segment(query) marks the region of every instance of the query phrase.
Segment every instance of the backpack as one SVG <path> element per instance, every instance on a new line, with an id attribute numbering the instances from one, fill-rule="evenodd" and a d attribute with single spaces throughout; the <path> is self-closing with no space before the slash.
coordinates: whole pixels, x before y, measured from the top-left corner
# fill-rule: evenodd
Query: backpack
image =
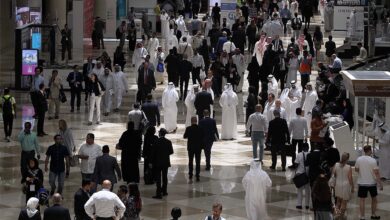
<path id="1" fill-rule="evenodd" d="M 37 193 L 37 197 L 39 200 L 39 204 L 42 205 L 46 205 L 48 208 L 49 204 L 49 196 L 50 198 L 48 190 L 42 187 L 42 188 L 39 189 Z"/>
<path id="2" fill-rule="evenodd" d="M 4 101 L 2 105 L 2 111 L 3 115 L 11 115 L 13 114 L 12 109 L 12 104 L 11 102 L 12 96 L 10 96 L 7 98 L 5 98 L 4 96 L 2 97 Z"/>
<path id="3" fill-rule="evenodd" d="M 125 204 L 126 209 L 124 215 L 124 217 L 131 218 L 137 218 L 139 215 L 139 211 L 141 207 L 140 199 L 139 198 L 136 202 L 136 198 L 132 196 L 130 197 L 129 197 Z"/>
<path id="4" fill-rule="evenodd" d="M 295 30 L 300 30 L 302 26 L 302 22 L 300 18 L 297 18 L 298 20 L 296 23 L 296 19 L 295 17 L 292 21 L 292 28 Z"/>

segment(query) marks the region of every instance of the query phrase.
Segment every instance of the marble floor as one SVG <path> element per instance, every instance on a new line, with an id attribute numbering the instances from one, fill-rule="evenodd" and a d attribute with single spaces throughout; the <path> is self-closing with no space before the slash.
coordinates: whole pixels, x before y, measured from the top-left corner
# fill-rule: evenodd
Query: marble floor
<path id="1" fill-rule="evenodd" d="M 246 219 L 245 204 L 244 200 L 245 194 L 242 184 L 242 179 L 249 168 L 249 164 L 252 159 L 252 148 L 250 139 L 244 135 L 244 111 L 243 102 L 246 98 L 246 92 L 239 94 L 239 104 L 237 109 L 238 119 L 238 139 L 231 141 L 218 141 L 213 145 L 212 154 L 212 167 L 210 171 L 204 171 L 204 156 L 202 160 L 200 182 L 189 182 L 188 178 L 186 142 L 182 137 L 184 131 L 185 107 L 183 102 L 178 102 L 178 132 L 166 135 L 173 143 L 175 152 L 171 157 L 172 166 L 169 170 L 168 177 L 169 182 L 168 189 L 169 195 L 162 200 L 151 199 L 155 191 L 155 186 L 140 184 L 140 188 L 143 205 L 141 219 L 148 220 L 169 219 L 171 209 L 176 206 L 181 208 L 183 214 L 181 219 L 190 220 L 198 220 L 203 219 L 211 212 L 211 206 L 214 201 L 220 201 L 223 205 L 223 216 L 229 220 L 239 220 Z M 16 139 L 17 133 L 21 130 L 23 121 L 31 119 L 31 106 L 28 92 L 17 91 L 13 92 L 17 103 L 17 118 L 14 122 L 14 128 L 11 142 L 0 141 L 0 206 L 1 220 L 7 220 L 16 219 L 20 209 L 24 206 L 25 198 L 21 191 L 19 162 L 20 158 L 20 147 Z M 134 76 L 134 69 L 127 67 L 130 91 L 124 98 L 124 103 L 119 113 L 112 113 L 108 116 L 103 116 L 101 125 L 87 126 L 87 115 L 86 108 L 82 102 L 81 112 L 70 113 L 69 102 L 61 106 L 60 118 L 65 119 L 72 130 L 77 146 L 81 145 L 85 140 L 86 133 L 93 132 L 96 137 L 96 143 L 102 146 L 106 144 L 110 146 L 111 150 L 110 154 L 117 157 L 120 162 L 120 152 L 115 150 L 115 145 L 124 130 L 127 119 L 127 114 L 135 100 L 136 86 Z M 280 160 L 276 171 L 268 170 L 271 160 L 269 152 L 265 152 L 264 169 L 270 176 L 272 180 L 272 187 L 267 190 L 267 201 L 268 219 L 301 220 L 314 220 L 312 211 L 303 211 L 295 209 L 297 192 L 290 180 L 293 173 L 292 171 L 281 172 Z M 79 168 L 72 166 L 69 178 L 65 180 L 65 184 L 63 205 L 69 208 L 73 217 L 73 194 L 81 186 L 81 177 Z M 378 214 L 384 219 L 390 219 L 390 184 L 386 182 L 383 191 L 379 192 Z M 45 131 L 50 135 L 39 138 L 39 143 L 42 148 L 42 156 L 49 145 L 53 143 L 52 138 L 58 130 L 58 120 L 45 120 Z M 358 219 L 358 201 L 357 196 L 353 195 L 348 207 L 348 219 Z M 86 41 L 84 57 L 91 55 L 95 57 L 103 51 L 91 50 Z M 161 104 L 161 95 L 165 85 L 159 85 L 155 93 L 155 99 Z M 216 104 L 216 122 L 221 125 L 221 108 Z M 107 49 L 111 55 L 116 44 L 115 42 L 106 42 Z M 7 77 L 1 76 L 1 86 L 9 84 L 11 79 Z M 48 174 L 45 173 L 44 185 L 48 187 Z M 1 69 L 0 74 L 9 73 L 9 69 Z M 342 41 L 342 37 L 335 40 L 339 46 Z M 370 205 L 366 205 L 367 216 L 369 216 Z M 316 74 L 314 70 L 311 80 L 315 79 Z M 288 156 L 287 163 L 291 165 L 291 158 Z M 3 61 L 11 58 L 2 56 Z M 43 162 L 41 158 L 41 168 L 43 168 Z M 247 88 L 246 81 L 243 88 Z M 0 129 L 4 126 L 0 122 Z M 141 163 L 141 177 L 143 172 Z M 114 190 L 122 183 L 117 184 Z M 285 37 L 285 41 L 289 38 Z"/>

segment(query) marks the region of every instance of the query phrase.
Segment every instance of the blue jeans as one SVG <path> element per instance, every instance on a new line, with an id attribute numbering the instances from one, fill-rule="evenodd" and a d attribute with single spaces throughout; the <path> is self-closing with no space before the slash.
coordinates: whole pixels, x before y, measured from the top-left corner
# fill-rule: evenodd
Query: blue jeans
<path id="1" fill-rule="evenodd" d="M 49 176 L 49 183 L 51 187 L 51 193 L 54 193 L 56 189 L 56 187 L 55 180 L 58 179 L 58 188 L 57 192 L 60 194 L 62 194 L 62 192 L 64 184 L 65 176 L 65 172 L 55 173 L 50 171 Z"/>
<path id="2" fill-rule="evenodd" d="M 261 162 L 263 158 L 264 144 L 264 132 L 262 131 L 252 131 L 251 137 L 253 149 L 253 158 L 257 158 L 257 149 L 259 146 L 259 157 L 258 157 Z"/>

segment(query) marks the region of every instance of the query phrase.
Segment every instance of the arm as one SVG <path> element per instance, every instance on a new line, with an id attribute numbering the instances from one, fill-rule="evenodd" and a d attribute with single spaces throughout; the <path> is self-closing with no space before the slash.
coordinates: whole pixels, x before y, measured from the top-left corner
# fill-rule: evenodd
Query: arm
<path id="1" fill-rule="evenodd" d="M 119 197 L 116 196 L 115 199 L 115 205 L 118 209 L 117 213 L 117 217 L 121 218 L 123 215 L 126 209 L 125 205 L 123 203 L 119 198 Z"/>
<path id="2" fill-rule="evenodd" d="M 188 137 L 188 127 L 187 127 L 183 136 L 184 139 L 187 139 Z"/>
<path id="3" fill-rule="evenodd" d="M 37 137 L 35 135 L 34 140 L 34 145 L 35 151 L 38 156 L 39 158 L 40 156 L 39 157 L 40 152 L 40 147 L 38 143 Z"/>
<path id="4" fill-rule="evenodd" d="M 383 185 L 381 180 L 380 179 L 380 175 L 378 167 L 377 167 L 375 168 L 374 168 L 373 172 L 375 176 L 377 184 L 378 184 L 380 190 L 383 190 Z"/>
<path id="5" fill-rule="evenodd" d="M 246 129 L 248 132 L 252 124 L 252 118 L 250 115 L 246 124 Z"/>
<path id="6" fill-rule="evenodd" d="M 69 160 L 69 156 L 68 156 L 66 157 L 65 158 L 65 162 L 66 172 L 66 176 L 67 178 L 69 176 L 70 166 Z"/>
<path id="7" fill-rule="evenodd" d="M 348 179 L 351 186 L 351 188 L 352 190 L 350 191 L 354 192 L 354 187 L 352 173 L 352 169 L 351 166 L 348 172 Z"/>
<path id="8" fill-rule="evenodd" d="M 46 153 L 45 166 L 45 172 L 48 172 L 48 168 L 49 160 L 50 156 L 47 154 Z"/>
<path id="9" fill-rule="evenodd" d="M 121 171 L 117 162 L 115 158 L 114 167 L 118 177 L 119 182 L 122 178 Z"/>
<path id="10" fill-rule="evenodd" d="M 94 199 L 93 195 L 92 195 L 89 200 L 85 203 L 84 208 L 86 213 L 90 218 L 95 219 L 95 217 L 93 213 L 94 213 Z"/>

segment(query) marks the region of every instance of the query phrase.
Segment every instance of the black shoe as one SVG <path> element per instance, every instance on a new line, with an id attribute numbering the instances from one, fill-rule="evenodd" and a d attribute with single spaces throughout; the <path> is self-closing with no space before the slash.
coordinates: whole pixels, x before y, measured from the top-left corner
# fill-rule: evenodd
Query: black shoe
<path id="1" fill-rule="evenodd" d="M 206 167 L 205 169 L 206 171 L 210 171 L 210 167 Z"/>
<path id="2" fill-rule="evenodd" d="M 290 169 L 295 169 L 297 167 L 294 165 L 292 165 L 287 167 Z"/>
<path id="3" fill-rule="evenodd" d="M 196 182 L 199 182 L 200 180 L 200 178 L 198 177 L 196 177 Z"/>
<path id="4" fill-rule="evenodd" d="M 151 198 L 158 199 L 162 199 L 162 196 L 160 195 L 156 195 Z"/>
<path id="5" fill-rule="evenodd" d="M 380 219 L 380 216 L 371 216 L 371 219 Z"/>
<path id="6" fill-rule="evenodd" d="M 284 167 L 283 166 L 282 171 L 286 171 L 286 168 Z"/>
<path id="7" fill-rule="evenodd" d="M 309 206 L 305 206 L 306 210 L 309 210 L 311 208 Z"/>
<path id="8" fill-rule="evenodd" d="M 161 195 L 164 196 L 168 196 L 168 194 L 169 193 L 165 192 Z"/>
<path id="9" fill-rule="evenodd" d="M 273 166 L 268 167 L 272 170 L 275 170 L 275 167 Z"/>
<path id="10" fill-rule="evenodd" d="M 302 207 L 303 206 L 296 206 L 296 209 L 300 209 L 301 211 Z"/>
<path id="11" fill-rule="evenodd" d="M 73 114 L 74 110 L 73 107 L 70 112 L 72 112 Z"/>

